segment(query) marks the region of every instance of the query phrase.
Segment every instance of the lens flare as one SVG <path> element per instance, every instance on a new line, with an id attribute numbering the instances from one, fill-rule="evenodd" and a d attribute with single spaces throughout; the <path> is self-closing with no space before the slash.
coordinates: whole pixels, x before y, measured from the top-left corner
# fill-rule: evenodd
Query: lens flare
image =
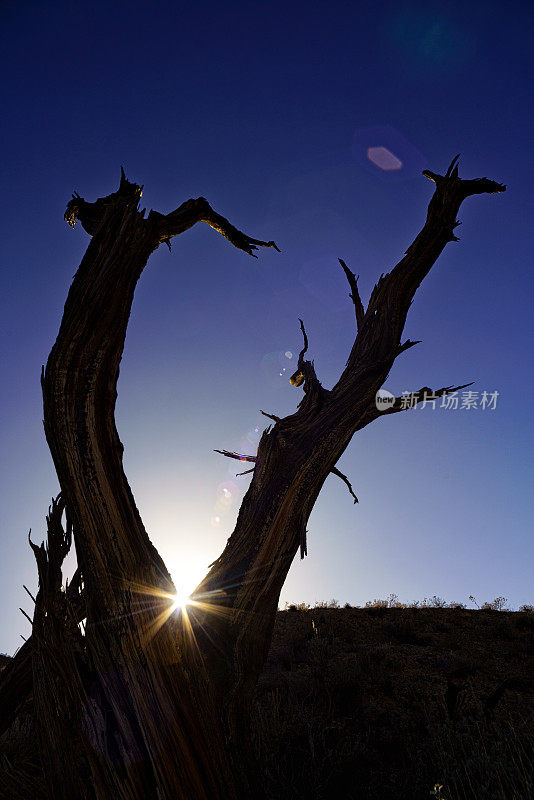
<path id="1" fill-rule="evenodd" d="M 352 157 L 368 172 L 385 181 L 401 181 L 419 178 L 421 172 L 426 166 L 426 158 L 411 141 L 392 125 L 386 124 L 380 124 L 359 128 L 355 131 L 352 144 Z"/>
<path id="2" fill-rule="evenodd" d="M 141 614 L 146 618 L 143 626 L 146 643 L 150 642 L 166 624 L 171 624 L 177 638 L 177 658 L 180 647 L 187 647 L 195 657 L 203 658 L 197 640 L 198 633 L 211 638 L 211 628 L 217 618 L 230 618 L 232 613 L 231 606 L 228 602 L 228 597 L 236 588 L 231 582 L 226 588 L 202 589 L 200 585 L 189 595 L 181 591 L 168 592 L 160 588 L 131 583 L 127 586 L 129 592 L 135 599 L 130 614 Z"/>
<path id="3" fill-rule="evenodd" d="M 400 170 L 403 166 L 402 161 L 395 156 L 390 150 L 382 146 L 370 147 L 367 150 L 367 156 L 369 160 L 381 169 L 385 171 Z"/>
<path id="4" fill-rule="evenodd" d="M 179 610 L 185 610 L 188 605 L 190 604 L 191 600 L 190 596 L 183 592 L 178 591 L 175 595 L 171 595 L 172 603 L 172 612 Z"/>

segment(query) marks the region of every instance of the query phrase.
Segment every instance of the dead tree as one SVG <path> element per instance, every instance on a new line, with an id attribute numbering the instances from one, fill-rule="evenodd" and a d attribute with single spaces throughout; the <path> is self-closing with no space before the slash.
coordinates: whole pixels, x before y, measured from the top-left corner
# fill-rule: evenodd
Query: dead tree
<path id="1" fill-rule="evenodd" d="M 33 686 L 35 719 L 46 786 L 50 798 L 138 800 L 242 800 L 262 793 L 247 733 L 254 689 L 268 651 L 281 589 L 296 552 L 306 553 L 306 523 L 326 478 L 331 471 L 345 481 L 356 502 L 349 480 L 335 466 L 354 434 L 384 414 L 397 413 L 408 406 L 401 397 L 386 409 L 377 408 L 376 397 L 398 355 L 417 343 L 401 339 L 406 317 L 416 290 L 448 242 L 456 241 L 457 215 L 462 201 L 473 194 L 504 192 L 505 186 L 488 179 L 459 179 L 456 157 L 444 175 L 422 173 L 436 184 L 424 226 L 399 263 L 376 283 L 366 309 L 360 297 L 356 277 L 341 259 L 355 311 L 357 333 L 344 370 L 331 391 L 322 386 L 307 355 L 308 340 L 301 321 L 304 344 L 291 382 L 304 391 L 296 412 L 282 419 L 267 413 L 274 423 L 263 432 L 256 454 L 224 454 L 253 462 L 253 476 L 228 543 L 195 593 L 189 616 L 172 614 L 173 581 L 143 525 L 122 467 L 123 448 L 114 423 L 117 378 L 135 286 L 153 250 L 203 220 L 246 253 L 276 244 L 249 238 L 213 210 L 205 199 L 190 200 L 168 215 L 138 210 L 141 189 L 123 176 L 117 192 L 91 203 L 74 194 L 64 217 L 73 225 L 77 219 L 92 238 L 69 291 L 59 332 L 42 377 L 45 431 L 62 491 L 49 510 L 47 545 L 33 546 L 40 576 L 31 638 L 1 677 L 0 704 L 10 719 Z M 79 566 L 74 580 L 65 591 L 61 585 L 61 563 L 73 540 Z M 434 398 L 464 388 L 466 384 L 436 389 Z M 426 386 L 412 394 L 411 405 L 432 391 Z M 7 686 L 16 687 L 17 697 L 7 698 Z"/>

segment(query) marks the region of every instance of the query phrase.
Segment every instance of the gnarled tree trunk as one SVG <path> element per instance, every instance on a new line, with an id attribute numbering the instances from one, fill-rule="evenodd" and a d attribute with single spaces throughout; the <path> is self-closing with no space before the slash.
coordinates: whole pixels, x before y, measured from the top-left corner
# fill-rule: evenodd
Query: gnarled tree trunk
<path id="1" fill-rule="evenodd" d="M 203 198 L 188 201 L 169 215 L 137 210 L 141 189 L 122 176 L 120 190 L 91 204 L 76 195 L 66 208 L 68 222 L 79 220 L 92 239 L 70 289 L 59 333 L 42 376 L 45 430 L 62 491 L 48 515 L 48 548 L 33 545 L 40 573 L 32 639 L 11 666 L 11 683 L 32 687 L 27 662 L 31 650 L 35 716 L 49 797 L 184 800 L 243 799 L 262 795 L 247 734 L 253 692 L 269 648 L 280 591 L 296 553 L 306 554 L 306 521 L 330 471 L 350 483 L 334 466 L 355 433 L 383 414 L 395 413 L 407 407 L 400 397 L 384 411 L 374 401 L 397 356 L 417 342 L 401 341 L 406 316 L 417 288 L 453 235 L 461 202 L 471 194 L 502 192 L 505 187 L 488 179 L 460 180 L 455 159 L 444 176 L 424 172 L 436 185 L 424 226 L 401 261 L 377 282 L 366 310 L 360 298 L 355 276 L 342 261 L 355 309 L 357 333 L 344 371 L 332 390 L 324 390 L 306 356 L 307 340 L 303 323 L 304 344 L 292 383 L 305 391 L 297 412 L 283 419 L 267 414 L 275 424 L 264 431 L 256 454 L 224 454 L 253 462 L 253 477 L 226 547 L 196 591 L 189 615 L 172 615 L 173 581 L 146 533 L 122 468 L 122 447 L 115 428 L 114 413 L 119 366 L 135 287 L 152 251 L 199 221 L 205 221 L 245 253 L 274 243 L 250 239 L 213 211 Z M 76 580 L 64 591 L 61 586 L 61 563 L 73 538 L 78 562 Z M 432 391 L 425 387 L 412 395 L 411 405 Z M 7 670 L 0 685 L 0 706 L 6 700 L 2 688 L 10 678 Z M 448 386 L 433 393 L 437 397 L 464 387 Z"/>

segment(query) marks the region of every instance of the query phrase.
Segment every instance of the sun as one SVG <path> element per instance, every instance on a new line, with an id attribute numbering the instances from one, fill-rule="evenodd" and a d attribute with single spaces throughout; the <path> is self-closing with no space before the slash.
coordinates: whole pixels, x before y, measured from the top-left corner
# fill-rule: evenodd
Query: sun
<path id="1" fill-rule="evenodd" d="M 179 610 L 184 611 L 191 602 L 191 597 L 184 592 L 186 591 L 177 591 L 172 597 L 172 612 Z"/>
<path id="2" fill-rule="evenodd" d="M 169 597 L 171 604 L 171 613 L 185 611 L 188 606 L 194 605 L 191 596 L 207 572 L 207 565 L 212 559 L 202 551 L 185 548 L 169 555 L 165 560 L 174 584 L 175 590 Z"/>
<path id="3" fill-rule="evenodd" d="M 210 560 L 196 553 L 192 558 L 186 553 L 181 555 L 180 560 L 173 571 L 171 562 L 171 574 L 174 579 L 175 592 L 168 592 L 163 589 L 144 585 L 131 586 L 131 590 L 147 598 L 139 601 L 148 609 L 156 611 L 156 615 L 147 620 L 146 634 L 148 642 L 172 617 L 185 635 L 184 643 L 198 650 L 195 633 L 198 624 L 204 626 L 207 615 L 229 616 L 228 605 L 225 601 L 227 591 L 222 588 L 211 588 L 207 591 L 197 592 L 195 587 L 199 587 L 206 570 L 206 561 Z"/>

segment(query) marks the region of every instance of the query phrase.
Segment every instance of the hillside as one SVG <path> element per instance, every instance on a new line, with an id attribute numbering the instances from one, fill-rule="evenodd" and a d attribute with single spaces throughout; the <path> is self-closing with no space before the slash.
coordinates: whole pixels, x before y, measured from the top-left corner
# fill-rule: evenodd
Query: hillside
<path id="1" fill-rule="evenodd" d="M 534 751 L 534 613 L 443 608 L 370 608 L 319 608 L 278 612 L 270 653 L 258 687 L 254 721 L 254 740 L 265 770 L 265 784 L 270 800 L 428 800 L 436 783 L 444 787 L 435 796 L 451 800 L 531 800 L 534 796 L 532 763 Z M 39 800 L 41 784 L 31 723 L 31 701 L 0 741 L 0 797 L 9 798 L 9 782 L 26 784 L 31 800 Z"/>
<path id="2" fill-rule="evenodd" d="M 443 785 L 442 796 L 450 800 L 531 800 L 534 796 L 533 772 L 534 734 L 534 614 L 523 612 L 481 611 L 444 608 L 373 608 L 357 609 L 317 609 L 279 611 L 268 661 L 259 686 L 256 719 L 257 744 L 264 762 L 272 800 L 339 798 L 356 800 L 428 800 L 435 784 Z"/>

